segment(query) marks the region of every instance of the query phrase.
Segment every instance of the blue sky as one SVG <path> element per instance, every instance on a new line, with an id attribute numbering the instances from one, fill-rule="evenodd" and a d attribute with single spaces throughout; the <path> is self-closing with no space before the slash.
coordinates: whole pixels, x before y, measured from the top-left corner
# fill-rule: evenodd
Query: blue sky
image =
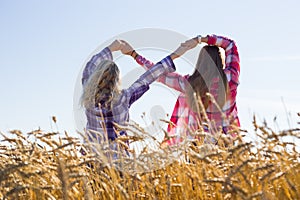
<path id="1" fill-rule="evenodd" d="M 237 42 L 241 59 L 241 75 L 237 101 L 241 120 L 243 127 L 251 131 L 251 123 L 253 114 L 257 115 L 259 121 L 266 119 L 273 128 L 279 128 L 273 123 L 273 119 L 276 115 L 280 129 L 284 129 L 290 126 L 295 127 L 298 120 L 295 113 L 300 112 L 300 92 L 299 88 L 300 60 L 300 34 L 299 23 L 300 15 L 298 11 L 300 5 L 299 1 L 217 1 L 213 4 L 208 1 L 159 1 L 155 0 L 147 2 L 137 1 L 63 1 L 59 0 L 47 1 L 27 0 L 29 1 L 0 1 L 0 89 L 1 93 L 0 116 L 0 131 L 5 132 L 11 129 L 20 129 L 26 132 L 40 127 L 44 130 L 56 130 L 74 132 L 75 127 L 73 117 L 73 97 L 75 84 L 79 73 L 88 56 L 102 43 L 115 36 L 128 31 L 145 28 L 167 29 L 178 32 L 189 37 L 214 33 L 232 38 Z M 57 126 L 50 122 L 51 116 L 56 116 L 58 120 Z M 166 56 L 162 51 L 162 57 Z"/>

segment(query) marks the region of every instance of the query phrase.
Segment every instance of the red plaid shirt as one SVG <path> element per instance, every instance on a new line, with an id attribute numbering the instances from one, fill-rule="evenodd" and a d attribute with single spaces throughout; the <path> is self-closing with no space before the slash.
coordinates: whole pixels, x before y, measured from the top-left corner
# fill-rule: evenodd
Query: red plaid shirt
<path id="1" fill-rule="evenodd" d="M 222 118 L 222 113 L 214 109 L 211 102 L 207 109 L 206 113 L 211 123 L 207 126 L 203 126 L 204 130 L 213 134 L 221 129 L 225 134 L 229 131 L 233 129 L 234 126 L 240 126 L 237 109 L 236 102 L 237 88 L 239 84 L 240 64 L 238 51 L 234 41 L 225 37 L 213 35 L 209 35 L 208 38 L 208 45 L 214 45 L 223 48 L 225 51 L 225 67 L 224 71 L 227 77 L 229 87 L 225 104 L 222 108 L 222 112 L 226 115 Z M 170 120 L 175 125 L 169 125 L 168 128 L 169 136 L 180 136 L 172 138 L 168 142 L 168 144 L 178 143 L 183 135 L 189 136 L 189 130 L 193 131 L 198 129 L 201 122 L 201 118 L 198 113 L 192 111 L 188 106 L 185 92 L 188 81 L 189 75 L 183 76 L 177 73 L 170 73 L 159 77 L 158 81 L 180 92 L 179 96 L 176 103 Z M 151 68 L 154 64 L 141 56 L 138 56 L 135 61 L 147 69 Z M 209 90 L 216 100 L 216 88 L 215 83 L 219 82 L 219 78 L 213 81 L 213 85 Z M 236 133 L 231 133 L 232 137 L 236 135 Z"/>

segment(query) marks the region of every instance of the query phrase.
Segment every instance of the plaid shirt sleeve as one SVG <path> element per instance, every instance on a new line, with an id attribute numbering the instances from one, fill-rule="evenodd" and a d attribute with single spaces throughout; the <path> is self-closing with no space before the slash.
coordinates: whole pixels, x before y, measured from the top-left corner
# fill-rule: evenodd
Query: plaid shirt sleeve
<path id="1" fill-rule="evenodd" d="M 240 65 L 239 55 L 238 52 L 237 47 L 234 41 L 225 37 L 221 36 L 211 35 L 212 36 L 208 36 L 208 44 L 211 45 L 215 45 L 224 49 L 225 51 L 225 65 L 226 65 L 224 70 L 226 75 L 227 75 L 228 82 L 236 85 L 236 87 L 239 83 Z"/>
<path id="2" fill-rule="evenodd" d="M 139 77 L 140 78 L 133 83 L 126 91 L 129 102 L 129 106 L 138 99 L 149 89 L 149 85 L 162 75 L 168 73 L 175 71 L 175 66 L 170 56 L 168 56 L 156 64 Z"/>
<path id="3" fill-rule="evenodd" d="M 157 80 L 159 82 L 168 86 L 169 87 L 174 89 L 180 92 L 185 92 L 186 78 L 186 77 L 174 72 L 172 73 L 168 73 L 160 76 Z M 149 70 L 154 64 L 150 61 L 143 57 L 139 55 L 136 59 L 136 62 L 147 70 Z"/>
<path id="4" fill-rule="evenodd" d="M 223 130 L 225 133 L 231 128 L 228 129 L 228 123 L 233 124 L 240 126 L 240 123 L 238 117 L 236 102 L 237 88 L 239 84 L 240 64 L 239 56 L 238 52 L 237 47 L 234 41 L 225 37 L 213 35 L 209 36 L 208 37 L 208 44 L 211 45 L 215 45 L 224 49 L 226 58 L 225 59 L 225 67 L 224 71 L 227 77 L 229 88 L 226 104 L 224 105 L 222 109 L 225 114 L 230 121 L 229 123 L 228 120 L 223 120 L 221 116 L 217 117 L 212 114 L 214 113 L 211 113 L 211 118 L 215 119 L 216 122 L 222 122 Z M 230 134 L 235 136 L 235 133 Z"/>
<path id="5" fill-rule="evenodd" d="M 82 80 L 82 84 L 84 85 L 87 81 L 90 76 L 94 71 L 97 65 L 103 60 L 113 60 L 112 54 L 109 48 L 107 47 L 105 48 L 97 54 L 92 57 L 88 62 L 85 67 L 83 71 Z"/>

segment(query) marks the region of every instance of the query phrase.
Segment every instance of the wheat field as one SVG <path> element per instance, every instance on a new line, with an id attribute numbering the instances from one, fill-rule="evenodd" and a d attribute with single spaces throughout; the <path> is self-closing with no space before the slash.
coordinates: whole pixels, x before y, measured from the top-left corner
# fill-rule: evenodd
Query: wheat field
<path id="1" fill-rule="evenodd" d="M 220 137 L 217 146 L 206 146 L 199 139 L 196 144 L 185 144 L 182 151 L 183 160 L 173 160 L 148 171 L 120 171 L 103 160 L 93 151 L 86 150 L 83 156 L 79 151 L 84 148 L 78 138 L 71 137 L 66 133 L 62 134 L 57 132 L 48 133 L 38 130 L 25 134 L 18 130 L 11 131 L 10 135 L 1 133 L 3 140 L 0 147 L 0 199 L 64 199 L 188 199 L 264 199 L 269 200 L 300 199 L 300 174 L 299 155 L 295 142 L 289 142 L 300 139 L 300 129 L 296 128 L 279 132 L 275 132 L 265 124 L 259 125 L 254 118 L 253 123 L 253 128 L 258 139 L 256 143 L 244 141 L 242 137 L 237 138 L 234 145 L 227 145 L 226 137 Z M 166 147 L 160 151 L 153 160 L 168 159 L 171 148 Z M 132 158 L 131 163 L 136 164 L 137 158 Z M 285 140 L 286 136 L 295 140 Z"/>

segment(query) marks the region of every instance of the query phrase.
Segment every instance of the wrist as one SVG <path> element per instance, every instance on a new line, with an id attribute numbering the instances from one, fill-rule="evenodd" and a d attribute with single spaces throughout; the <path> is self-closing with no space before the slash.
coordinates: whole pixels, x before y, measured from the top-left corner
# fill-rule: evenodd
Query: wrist
<path id="1" fill-rule="evenodd" d="M 202 37 L 203 36 L 199 35 L 195 38 L 199 45 L 200 44 L 202 43 Z"/>
<path id="2" fill-rule="evenodd" d="M 208 36 L 204 36 L 206 37 L 201 37 L 201 42 L 203 42 L 207 43 L 208 41 Z"/>
<path id="3" fill-rule="evenodd" d="M 136 51 L 134 50 L 133 50 L 130 55 L 132 56 L 130 57 L 134 57 L 132 58 L 136 59 L 138 55 Z"/>
<path id="4" fill-rule="evenodd" d="M 171 53 L 170 56 L 171 59 L 173 60 L 179 57 L 179 55 L 175 53 Z"/>
<path id="5" fill-rule="evenodd" d="M 113 51 L 113 50 L 110 44 L 109 46 L 106 47 L 109 49 L 112 53 Z"/>
<path id="6" fill-rule="evenodd" d="M 117 51 L 116 47 L 112 45 L 111 45 L 107 46 L 107 49 L 108 47 L 111 52 Z"/>

